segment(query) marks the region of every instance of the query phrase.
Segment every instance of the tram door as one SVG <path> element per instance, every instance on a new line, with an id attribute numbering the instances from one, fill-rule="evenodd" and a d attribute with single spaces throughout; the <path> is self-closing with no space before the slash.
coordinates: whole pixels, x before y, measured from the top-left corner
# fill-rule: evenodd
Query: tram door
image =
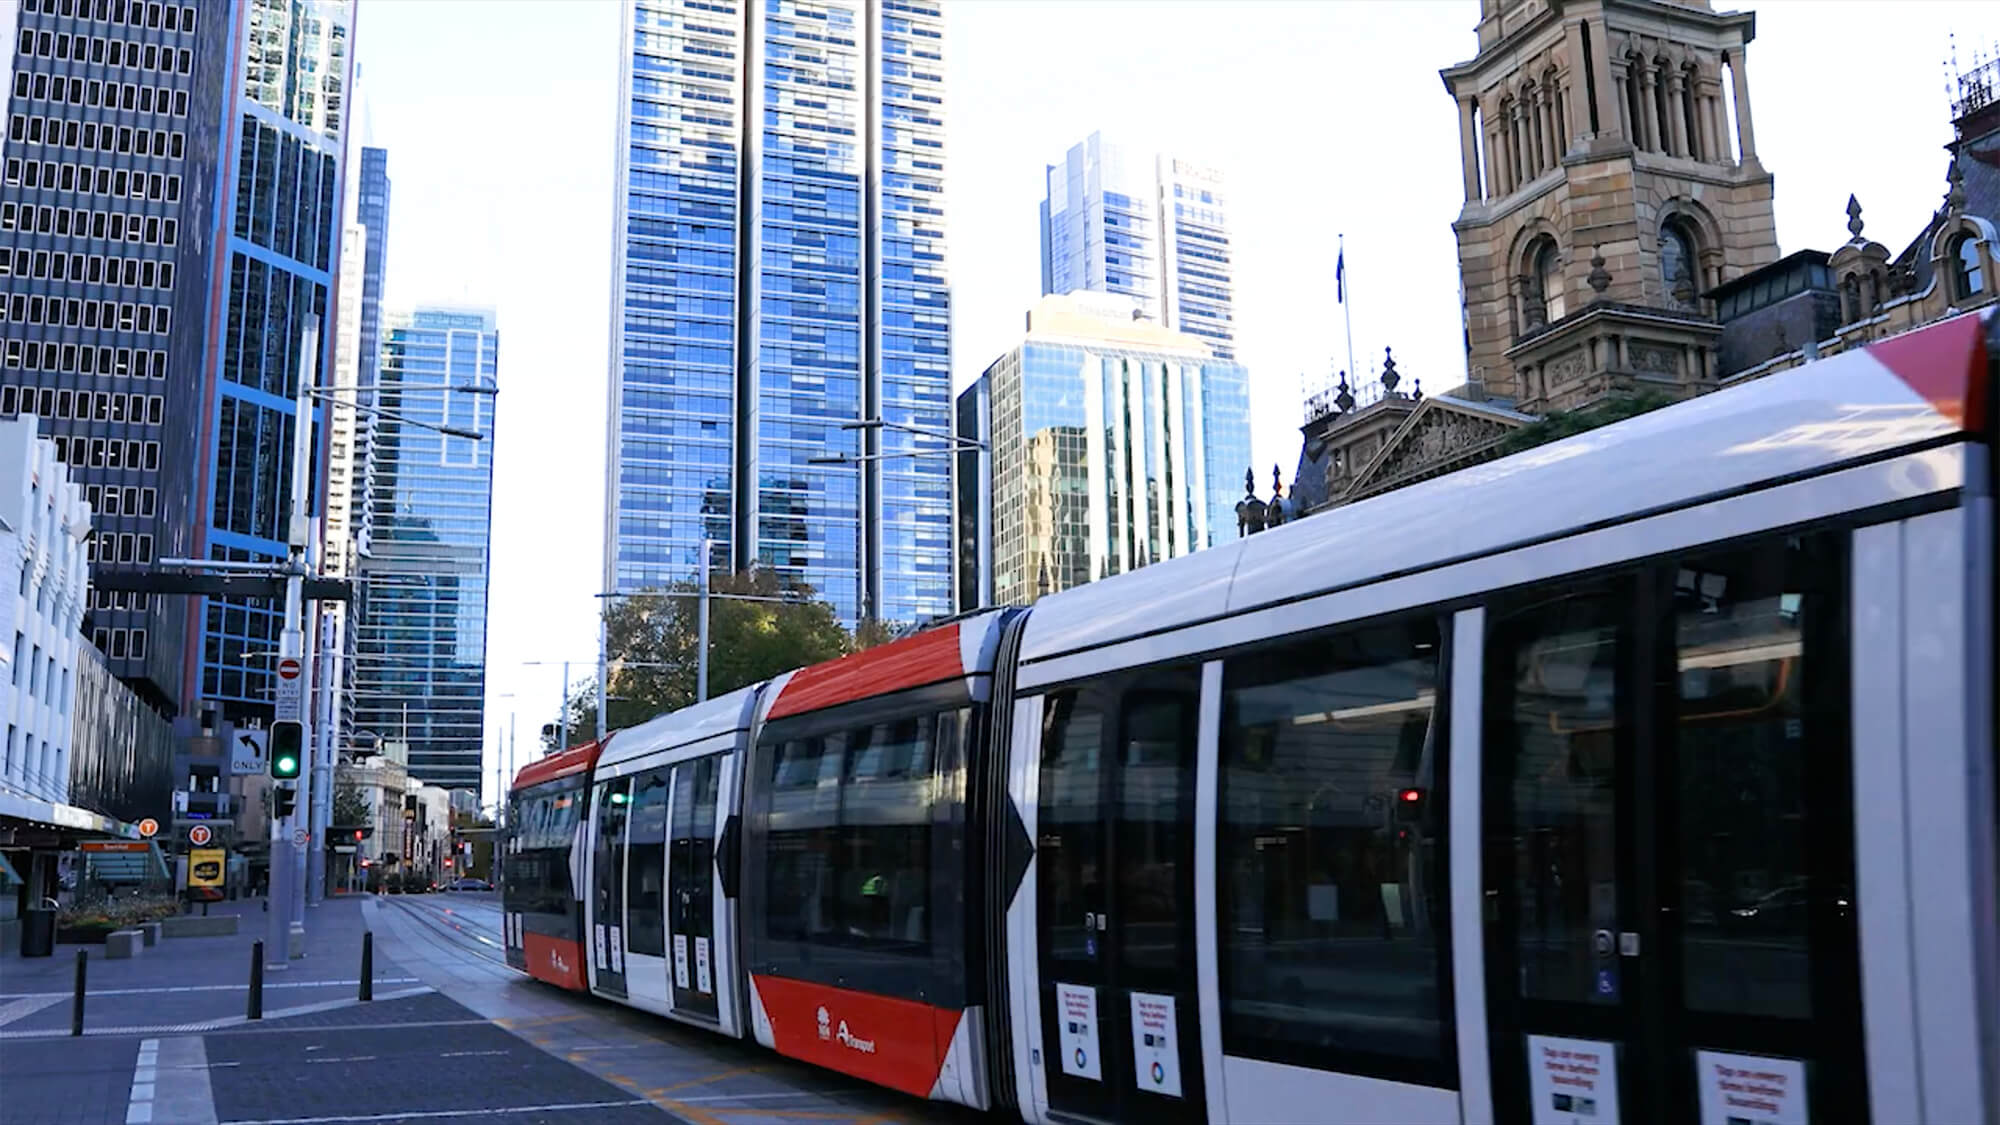
<path id="1" fill-rule="evenodd" d="M 1080 1117 L 1140 1121 L 1200 1121 L 1205 1115 L 1196 989 L 1193 917 L 1193 822 L 1199 670 L 1166 668 L 1126 680 L 1055 693 L 1045 704 L 1040 767 L 1037 930 L 1042 1012 L 1042 1065 L 1051 1111 Z"/>
<path id="2" fill-rule="evenodd" d="M 669 856 L 669 921 L 674 1007 L 678 1012 L 688 1012 L 714 1019 L 717 1015 L 714 937 L 714 849 L 720 758 L 712 756 L 681 763 L 675 768 Z"/>
<path id="3" fill-rule="evenodd" d="M 1496 605 L 1485 661 L 1484 884 L 1489 1036 L 1496 1115 L 1501 1121 L 1574 1124 L 1866 1121 L 1867 1105 L 1860 1026 L 1842 541 L 1824 536 L 1779 538 L 1742 549 L 1687 558 L 1598 584 L 1565 583 Z"/>
<path id="4" fill-rule="evenodd" d="M 627 994 L 625 978 L 625 881 L 626 835 L 631 779 L 622 778 L 598 784 L 592 808 L 595 819 L 593 849 L 591 854 L 590 947 L 592 988 L 620 998 Z"/>

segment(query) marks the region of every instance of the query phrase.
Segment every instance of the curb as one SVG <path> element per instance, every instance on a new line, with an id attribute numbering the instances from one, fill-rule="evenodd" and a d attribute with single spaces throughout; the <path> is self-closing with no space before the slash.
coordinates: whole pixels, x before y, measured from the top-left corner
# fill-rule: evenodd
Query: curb
<path id="1" fill-rule="evenodd" d="M 342 999 L 267 1011 L 262 1020 L 253 1021 L 244 1016 L 233 1016 L 171 1025 L 127 1026 L 85 1029 L 84 1037 L 116 1037 L 197 1034 L 268 1022 L 272 1020 L 361 1006 L 363 1002 L 356 999 Z M 66 1030 L 0 1032 L 0 1042 L 75 1038 Z M 373 1002 L 410 998 L 435 992 L 431 986 L 418 986 L 378 994 Z"/>

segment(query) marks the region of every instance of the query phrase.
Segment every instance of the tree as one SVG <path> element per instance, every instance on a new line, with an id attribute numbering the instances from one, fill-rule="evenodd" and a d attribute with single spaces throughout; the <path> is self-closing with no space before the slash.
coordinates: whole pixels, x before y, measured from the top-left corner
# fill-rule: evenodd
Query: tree
<path id="1" fill-rule="evenodd" d="M 338 826 L 366 826 L 369 820 L 368 808 L 357 787 L 351 784 L 336 784 L 332 804 L 332 824 Z"/>
<path id="2" fill-rule="evenodd" d="M 816 598 L 811 587 L 785 584 L 774 572 L 760 569 L 711 577 L 708 694 L 712 698 L 796 668 L 832 659 L 854 650 L 855 641 L 840 624 L 831 605 Z M 698 647 L 698 587 L 692 579 L 608 601 L 604 614 L 610 690 L 607 729 L 625 728 L 696 702 Z M 572 746 L 594 735 L 599 692 L 594 679 L 574 688 L 567 703 Z M 553 747 L 552 733 L 543 740 Z"/>

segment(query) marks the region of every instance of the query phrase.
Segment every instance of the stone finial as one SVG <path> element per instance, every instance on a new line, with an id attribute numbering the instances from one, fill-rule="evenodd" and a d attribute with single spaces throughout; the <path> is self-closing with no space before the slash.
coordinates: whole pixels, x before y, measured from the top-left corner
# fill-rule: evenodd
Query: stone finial
<path id="1" fill-rule="evenodd" d="M 1262 531 L 1266 525 L 1268 506 L 1256 496 L 1254 469 L 1246 467 L 1246 496 L 1236 504 L 1239 527 L 1239 536 L 1245 536 Z"/>
<path id="2" fill-rule="evenodd" d="M 1254 470 L 1246 468 L 1245 482 L 1246 496 L 1254 496 L 1256 488 L 1254 476 Z"/>
<path id="3" fill-rule="evenodd" d="M 1344 412 L 1352 410 L 1355 404 L 1355 399 L 1348 384 L 1344 369 L 1340 373 L 1335 402 L 1339 411 Z"/>
<path id="4" fill-rule="evenodd" d="M 1423 398 L 1423 392 L 1421 386 L 1421 380 L 1419 376 L 1414 382 L 1412 397 L 1413 401 L 1421 402 Z"/>
<path id="5" fill-rule="evenodd" d="M 1606 261 L 1601 252 L 1601 246 L 1594 246 L 1591 262 L 1593 268 L 1586 279 L 1591 288 L 1601 297 L 1609 287 L 1612 277 L 1606 268 Z"/>
<path id="6" fill-rule="evenodd" d="M 1845 208 L 1848 218 L 1847 227 L 1853 239 L 1857 241 L 1861 240 L 1864 227 L 1862 217 L 1862 209 L 1855 195 L 1851 194 Z"/>
<path id="7" fill-rule="evenodd" d="M 1967 201 L 1964 184 L 1964 171 L 1958 160 L 1954 157 L 1948 175 L 1949 186 L 1945 199 L 1947 213 L 1952 218 L 1960 217 L 1964 213 Z"/>
<path id="8" fill-rule="evenodd" d="M 1273 470 L 1273 491 L 1271 499 L 1265 510 L 1266 528 L 1276 527 L 1283 523 L 1285 518 L 1285 506 L 1283 489 L 1279 466 L 1274 463 Z"/>
<path id="9" fill-rule="evenodd" d="M 1385 393 L 1393 395 L 1400 379 L 1390 347 L 1385 346 L 1385 357 L 1380 382 Z"/>

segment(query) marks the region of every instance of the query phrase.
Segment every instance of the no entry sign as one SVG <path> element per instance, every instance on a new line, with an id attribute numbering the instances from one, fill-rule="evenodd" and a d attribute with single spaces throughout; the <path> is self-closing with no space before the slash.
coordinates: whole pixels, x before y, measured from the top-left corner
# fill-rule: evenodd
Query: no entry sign
<path id="1" fill-rule="evenodd" d="M 301 662 L 295 658 L 287 657 L 278 661 L 277 672 L 280 679 L 289 681 L 298 679 L 301 673 Z"/>

